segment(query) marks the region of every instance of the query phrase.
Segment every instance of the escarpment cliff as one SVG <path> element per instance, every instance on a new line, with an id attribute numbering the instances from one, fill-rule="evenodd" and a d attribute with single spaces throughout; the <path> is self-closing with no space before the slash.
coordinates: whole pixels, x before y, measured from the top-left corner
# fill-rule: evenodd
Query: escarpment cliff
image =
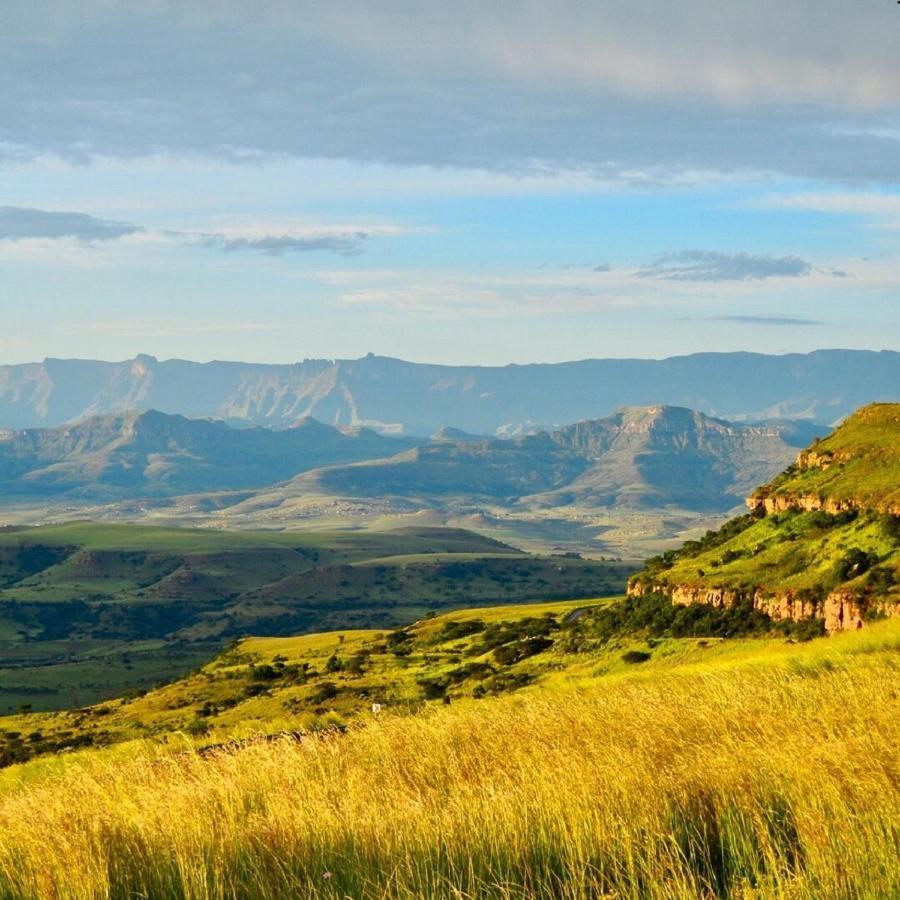
<path id="1" fill-rule="evenodd" d="M 665 596 L 675 605 L 705 604 L 720 608 L 750 607 L 776 621 L 820 619 L 826 632 L 856 629 L 872 618 L 900 615 L 900 404 L 874 404 L 858 411 L 824 440 L 801 452 L 795 464 L 748 498 L 749 514 L 730 521 L 720 530 L 653 559 L 629 582 L 629 596 L 639 597 L 652 593 Z"/>
<path id="2" fill-rule="evenodd" d="M 649 593 L 659 593 L 669 598 L 674 605 L 706 604 L 716 608 L 732 609 L 742 605 L 748 605 L 775 621 L 788 621 L 799 622 L 811 619 L 821 619 L 826 633 L 861 629 L 866 621 L 876 618 L 900 616 L 900 598 L 875 598 L 858 595 L 852 590 L 839 589 L 828 592 L 821 600 L 794 591 L 770 592 L 761 587 L 747 589 L 681 585 L 671 586 L 661 582 L 644 583 L 633 580 L 628 586 L 628 596 L 639 597 Z"/>

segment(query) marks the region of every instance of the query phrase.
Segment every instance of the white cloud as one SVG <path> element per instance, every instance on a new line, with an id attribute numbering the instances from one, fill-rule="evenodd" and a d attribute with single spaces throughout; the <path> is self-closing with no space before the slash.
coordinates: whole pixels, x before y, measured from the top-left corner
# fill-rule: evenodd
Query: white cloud
<path id="1" fill-rule="evenodd" d="M 648 278 L 646 267 L 617 267 L 609 270 L 577 269 L 532 269 L 525 271 L 447 273 L 433 270 L 366 270 L 318 271 L 314 277 L 334 290 L 336 304 L 377 314 L 398 314 L 446 319 L 590 315 L 604 309 L 684 310 L 695 304 L 711 305 L 723 309 L 721 316 L 733 315 L 727 310 L 738 304 L 781 303 L 788 310 L 796 299 L 841 301 L 846 295 L 846 279 L 835 277 L 835 271 L 852 271 L 855 298 L 887 289 L 900 289 L 900 271 L 895 260 L 833 260 L 826 266 L 810 266 L 803 278 L 796 277 L 795 270 L 773 271 L 768 258 L 762 257 L 765 277 L 716 277 Z M 757 263 L 750 266 L 757 273 Z"/>
<path id="2" fill-rule="evenodd" d="M 778 208 L 831 213 L 894 217 L 900 217 L 900 195 L 884 193 L 862 192 L 809 192 L 791 194 L 771 195 L 753 204 L 765 208 Z"/>

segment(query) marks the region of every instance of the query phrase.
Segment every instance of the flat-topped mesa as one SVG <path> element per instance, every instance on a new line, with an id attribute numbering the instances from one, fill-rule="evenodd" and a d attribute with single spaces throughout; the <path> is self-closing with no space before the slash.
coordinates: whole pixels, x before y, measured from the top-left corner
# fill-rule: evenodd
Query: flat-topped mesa
<path id="1" fill-rule="evenodd" d="M 653 593 L 667 597 L 676 605 L 705 604 L 717 607 L 749 606 L 775 620 L 820 619 L 827 633 L 861 627 L 868 618 L 900 615 L 900 404 L 870 404 L 852 415 L 828 437 L 803 450 L 787 470 L 746 498 L 751 515 L 732 520 L 719 530 L 650 561 L 629 583 L 628 592 L 633 598 Z"/>

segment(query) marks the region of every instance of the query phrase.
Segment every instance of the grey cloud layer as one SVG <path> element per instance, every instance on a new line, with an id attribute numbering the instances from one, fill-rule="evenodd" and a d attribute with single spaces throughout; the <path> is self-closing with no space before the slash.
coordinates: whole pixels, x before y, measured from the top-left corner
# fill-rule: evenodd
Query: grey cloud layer
<path id="1" fill-rule="evenodd" d="M 98 219 L 86 214 L 74 212 L 58 212 L 16 207 L 4 206 L 0 208 L 0 240 L 14 241 L 32 239 L 47 239 L 74 238 L 83 242 L 112 240 L 143 231 L 140 227 L 124 223 Z"/>
<path id="2" fill-rule="evenodd" d="M 404 164 L 473 166 L 512 171 L 582 168 L 602 176 L 647 181 L 698 170 L 765 171 L 819 178 L 900 183 L 897 134 L 900 127 L 900 71 L 893 62 L 898 13 L 894 7 L 800 0 L 724 6 L 713 1 L 516 4 L 358 3 L 327 5 L 267 2 L 254 5 L 252 16 L 240 4 L 210 1 L 193 9 L 164 4 L 53 3 L 41 2 L 16 15 L 0 40 L 0 77 L 18 86 L 0 97 L 0 139 L 10 157 L 48 151 L 78 159 L 100 154 L 132 156 L 161 151 L 241 158 L 245 154 L 282 154 Z"/>
<path id="3" fill-rule="evenodd" d="M 368 236 L 364 231 L 345 235 L 327 235 L 310 237 L 286 235 L 265 235 L 257 237 L 228 237 L 224 235 L 204 235 L 202 242 L 208 246 L 221 248 L 228 252 L 247 250 L 261 251 L 269 255 L 277 256 L 289 252 L 329 252 L 344 256 L 358 255 L 363 252 L 363 243 Z"/>
<path id="4" fill-rule="evenodd" d="M 756 256 L 744 253 L 728 254 L 712 251 L 688 250 L 662 257 L 640 270 L 638 274 L 642 276 L 677 281 L 689 281 L 708 282 L 761 280 L 774 277 L 798 277 L 808 275 L 812 270 L 811 264 L 796 256 L 777 257 L 765 256 Z"/>
<path id="5" fill-rule="evenodd" d="M 84 243 L 114 240 L 146 231 L 143 227 L 126 223 L 100 219 L 84 213 L 47 211 L 30 208 L 0 206 L 0 241 L 16 241 L 32 239 L 56 239 L 73 238 Z M 163 233 L 170 239 L 197 242 L 209 247 L 231 252 L 244 250 L 257 251 L 272 255 L 280 255 L 286 252 L 328 252 L 344 256 L 358 255 L 363 252 L 363 245 L 369 235 L 363 231 L 334 234 L 297 235 L 289 233 L 257 234 L 251 236 L 231 235 L 223 233 L 195 233 L 169 230 Z"/>

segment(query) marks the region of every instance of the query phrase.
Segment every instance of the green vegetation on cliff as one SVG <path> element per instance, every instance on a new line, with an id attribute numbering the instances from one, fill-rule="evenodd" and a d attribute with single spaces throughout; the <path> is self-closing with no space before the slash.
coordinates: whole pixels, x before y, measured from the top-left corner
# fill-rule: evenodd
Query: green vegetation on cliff
<path id="1" fill-rule="evenodd" d="M 658 591 L 681 602 L 733 603 L 750 601 L 761 609 L 791 618 L 821 615 L 829 596 L 835 604 L 850 604 L 849 613 L 838 609 L 836 627 L 857 627 L 862 620 L 895 611 L 900 603 L 900 462 L 900 404 L 877 404 L 860 409 L 828 437 L 800 454 L 799 462 L 749 498 L 751 513 L 730 521 L 720 530 L 653 559 L 632 580 L 632 592 Z"/>
<path id="2" fill-rule="evenodd" d="M 859 509 L 900 512 L 900 403 L 879 403 L 867 406 L 857 411 L 829 436 L 815 443 L 798 457 L 798 463 L 752 495 L 760 501 L 780 499 L 785 504 L 800 498 L 809 498 L 824 505 L 847 505 Z"/>

